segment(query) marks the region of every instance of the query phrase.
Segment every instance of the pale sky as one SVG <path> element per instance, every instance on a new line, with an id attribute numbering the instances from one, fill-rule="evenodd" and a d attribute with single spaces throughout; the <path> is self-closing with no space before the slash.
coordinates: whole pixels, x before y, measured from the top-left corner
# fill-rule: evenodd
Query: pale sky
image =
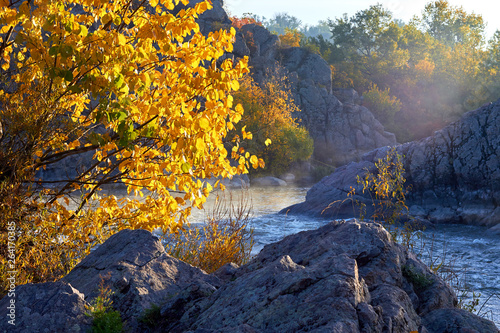
<path id="1" fill-rule="evenodd" d="M 232 15 L 241 16 L 245 13 L 251 13 L 266 17 L 267 19 L 272 18 L 275 13 L 285 12 L 300 19 L 305 24 L 314 25 L 320 20 L 325 20 L 328 18 L 334 19 L 341 16 L 346 12 L 350 18 L 358 11 L 366 9 L 379 2 L 393 13 L 393 17 L 408 22 L 415 15 L 420 15 L 427 3 L 431 2 L 431 0 L 346 0 L 338 1 L 322 0 L 224 0 L 225 6 Z M 495 31 L 500 28 L 500 20 L 498 16 L 500 12 L 500 0 L 447 0 L 453 6 L 461 6 L 469 13 L 480 14 L 487 24 L 486 29 L 486 35 L 488 39 L 492 36 Z"/>

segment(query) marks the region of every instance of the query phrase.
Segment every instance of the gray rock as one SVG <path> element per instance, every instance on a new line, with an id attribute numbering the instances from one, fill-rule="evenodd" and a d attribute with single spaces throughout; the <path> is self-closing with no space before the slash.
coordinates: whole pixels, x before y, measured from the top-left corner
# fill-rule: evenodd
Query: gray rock
<path id="1" fill-rule="evenodd" d="M 247 174 L 243 175 L 234 175 L 231 179 L 229 178 L 222 178 L 220 177 L 209 180 L 212 186 L 213 185 L 218 181 L 227 187 L 240 189 L 243 188 L 248 188 L 250 185 L 250 180 Z"/>
<path id="2" fill-rule="evenodd" d="M 242 33 L 247 46 L 250 51 L 250 55 L 252 58 L 259 59 L 262 61 L 274 59 L 279 45 L 280 44 L 278 36 L 270 33 L 268 30 L 261 26 L 253 24 L 249 24 L 242 27 L 241 30 Z"/>
<path id="3" fill-rule="evenodd" d="M 421 140 L 397 146 L 398 153 L 404 156 L 407 184 L 411 189 L 406 199 L 411 212 L 420 218 L 435 223 L 461 223 L 490 226 L 498 225 L 500 220 L 500 100 L 466 114 L 458 121 L 449 125 L 432 136 Z M 305 202 L 285 209 L 289 213 L 309 214 L 328 217 L 342 217 L 357 216 L 347 195 L 352 185 L 358 194 L 361 192 L 356 180 L 357 175 L 362 175 L 367 171 L 375 172 L 374 162 L 385 155 L 389 148 L 379 148 L 363 156 L 362 161 L 337 168 L 335 172 L 312 187 L 308 193 Z M 357 195 L 354 199 L 371 205 L 371 200 L 366 196 Z"/>
<path id="4" fill-rule="evenodd" d="M 204 12 L 198 17 L 197 22 L 200 28 L 200 31 L 206 36 L 209 32 L 221 29 L 222 28 L 228 28 L 231 26 L 231 22 L 228 16 L 223 7 L 223 0 L 211 0 L 213 8 Z M 177 5 L 172 14 L 178 13 L 181 9 L 185 9 L 187 7 L 193 7 L 204 0 L 191 0 L 187 6 L 181 4 Z"/>
<path id="5" fill-rule="evenodd" d="M 358 94 L 354 89 L 350 88 L 335 88 L 337 89 L 333 89 L 333 94 L 343 103 L 356 104 L 360 104 L 361 100 Z"/>
<path id="6" fill-rule="evenodd" d="M 111 237 L 83 260 L 66 276 L 62 280 L 69 283 L 83 293 L 88 302 L 99 295 L 99 286 L 102 279 L 109 286 L 113 293 L 112 299 L 114 307 L 121 312 L 122 317 L 133 330 L 139 326 L 138 320 L 145 311 L 153 306 L 160 306 L 178 295 L 189 287 L 193 290 L 214 291 L 220 284 L 219 279 L 168 255 L 165 251 L 160 241 L 148 231 L 142 230 L 123 230 Z"/>
<path id="7" fill-rule="evenodd" d="M 475 315 L 465 310 L 459 309 L 436 309 L 422 318 L 422 323 L 429 333 L 440 333 L 444 332 L 449 333 L 496 333 L 500 332 L 496 327 L 494 323 L 490 321 Z"/>
<path id="8" fill-rule="evenodd" d="M 279 56 L 282 57 L 281 65 L 291 72 L 296 72 L 301 80 L 312 80 L 315 84 L 325 88 L 330 92 L 332 83 L 331 76 L 331 71 L 327 62 L 317 54 L 311 52 L 306 49 L 297 47 L 282 49 Z"/>
<path id="9" fill-rule="evenodd" d="M 267 176 L 268 177 L 263 177 L 255 178 L 251 180 L 251 184 L 252 186 L 265 187 L 275 187 L 286 186 L 287 182 L 281 179 L 275 177 Z"/>
<path id="10" fill-rule="evenodd" d="M 41 333 L 82 333 L 87 332 L 90 328 L 92 323 L 92 319 L 86 315 L 88 303 L 84 299 L 84 295 L 70 285 L 64 282 L 46 282 L 48 283 L 22 285 L 17 287 L 15 293 L 15 297 L 10 297 L 6 296 L 0 300 L 0 332 Z M 8 323 L 11 319 L 15 319 L 15 326 Z M 14 305 L 15 310 L 12 312 L 8 307 Z M 9 316 L 11 313 L 15 313 L 15 317 Z M 12 299 L 16 303 L 11 303 Z"/>
<path id="11" fill-rule="evenodd" d="M 333 222 L 321 228 L 292 235 L 279 242 L 268 245 L 249 263 L 232 272 L 233 278 L 208 298 L 200 301 L 193 312 L 188 310 L 181 319 L 185 326 L 197 331 L 218 332 L 228 328 L 246 324 L 257 331 L 270 332 L 296 332 L 306 330 L 316 332 L 406 332 L 417 329 L 421 324 L 420 315 L 441 307 L 453 307 L 456 303 L 456 297 L 451 289 L 414 256 L 406 253 L 400 246 L 392 242 L 389 234 L 380 225 L 352 220 Z M 412 265 L 413 271 L 429 275 L 430 284 L 418 289 L 403 272 L 405 265 Z"/>
<path id="12" fill-rule="evenodd" d="M 296 176 L 292 173 L 288 173 L 281 175 L 279 178 L 283 180 L 288 183 L 292 183 L 295 182 L 296 178 Z"/>

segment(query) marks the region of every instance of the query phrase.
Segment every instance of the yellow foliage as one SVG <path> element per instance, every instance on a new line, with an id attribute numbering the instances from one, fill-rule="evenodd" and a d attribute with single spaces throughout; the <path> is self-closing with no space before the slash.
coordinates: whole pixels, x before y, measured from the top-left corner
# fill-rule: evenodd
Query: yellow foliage
<path id="1" fill-rule="evenodd" d="M 177 233 L 168 235 L 166 250 L 172 255 L 180 259 L 204 270 L 209 273 L 214 272 L 225 264 L 232 263 L 239 265 L 246 263 L 251 258 L 251 250 L 253 246 L 253 231 L 249 229 L 251 206 L 247 195 L 244 191 L 237 200 L 230 194 L 227 196 L 217 196 L 213 209 L 209 212 L 206 223 L 203 227 L 199 228 L 192 227 L 184 228 Z"/>
<path id="2" fill-rule="evenodd" d="M 300 42 L 302 35 L 298 30 L 294 30 L 287 28 L 285 28 L 285 33 L 281 35 L 279 35 L 280 42 L 282 47 L 298 47 L 300 46 Z"/>
<path id="3" fill-rule="evenodd" d="M 292 162 L 299 160 L 306 160 L 311 156 L 313 149 L 313 142 L 305 128 L 300 127 L 293 114 L 300 111 L 293 100 L 286 76 L 278 70 L 266 72 L 267 81 L 258 86 L 248 74 L 240 80 L 240 90 L 234 94 L 235 101 L 242 104 L 246 111 L 240 123 L 245 125 L 243 133 L 248 129 L 252 132 L 253 141 L 248 142 L 248 150 L 253 152 L 264 161 L 251 157 L 250 161 L 253 167 L 263 166 L 265 161 L 268 171 L 279 173 L 286 171 Z"/>
<path id="4" fill-rule="evenodd" d="M 255 166 L 255 159 L 238 151 L 231 154 L 241 164 L 232 166 L 223 143 L 224 138 L 240 119 L 243 111 L 233 107 L 231 92 L 239 88 L 238 80 L 248 71 L 247 60 L 215 62 L 227 51 L 232 51 L 235 29 L 212 32 L 206 37 L 200 33 L 195 18 L 211 6 L 210 1 L 203 1 L 174 15 L 169 11 L 179 4 L 179 0 L 161 0 L 132 5 L 128 0 L 101 1 L 85 0 L 42 1 L 23 1 L 19 10 L 9 5 L 0 7 L 1 55 L 0 118 L 4 133 L 0 142 L 0 159 L 8 163 L 0 168 L 1 260 L 1 281 L 6 282 L 8 223 L 15 224 L 16 284 L 57 279 L 69 269 L 96 244 L 123 228 L 160 229 L 164 232 L 174 232 L 182 226 L 193 207 L 202 207 L 208 194 L 203 179 L 245 173 L 250 163 Z M 38 172 L 67 158 L 92 154 L 94 159 L 73 178 L 53 183 L 35 176 Z M 101 191 L 104 184 L 122 183 L 128 192 L 144 197 L 118 199 Z M 73 11 L 75 3 L 82 7 Z"/>

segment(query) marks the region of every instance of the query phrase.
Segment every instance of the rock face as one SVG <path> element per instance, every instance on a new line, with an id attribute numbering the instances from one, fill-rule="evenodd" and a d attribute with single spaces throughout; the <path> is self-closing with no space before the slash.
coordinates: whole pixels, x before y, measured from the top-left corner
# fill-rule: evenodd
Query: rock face
<path id="1" fill-rule="evenodd" d="M 40 284 L 30 284 L 22 285 L 16 288 L 15 297 L 10 297 L 6 296 L 0 300 L 0 332 L 41 333 L 65 332 L 72 333 L 87 332 L 91 326 L 91 318 L 85 315 L 88 304 L 84 299 L 84 295 L 70 285 L 64 282 L 49 282 Z M 14 306 L 14 311 L 10 311 L 11 304 Z M 8 322 L 12 321 L 15 325 Z M 11 300 L 16 302 L 11 303 Z"/>
<path id="2" fill-rule="evenodd" d="M 210 297 L 200 303 L 201 313 L 189 327 L 208 329 L 213 332 L 246 324 L 258 332 L 295 332 L 302 331 L 325 332 L 406 332 L 418 329 L 421 324 L 420 316 L 441 307 L 453 307 L 457 299 L 450 289 L 421 263 L 392 242 L 388 233 L 378 225 L 350 221 L 332 223 L 316 230 L 303 232 L 287 237 L 283 241 L 266 246 L 255 259 L 235 271 L 233 281 L 227 283 Z M 421 297 L 425 291 L 414 289 L 410 278 L 405 277 L 402 270 L 406 265 L 420 269 L 422 275 L 428 277 L 430 282 L 425 299 Z"/>
<path id="3" fill-rule="evenodd" d="M 220 283 L 218 278 L 205 274 L 204 272 L 166 254 L 163 246 L 160 241 L 149 232 L 144 230 L 123 230 L 110 238 L 82 261 L 66 276 L 62 280 L 70 284 L 84 294 L 87 302 L 99 296 L 99 289 L 101 281 L 113 291 L 112 301 L 115 308 L 120 311 L 123 320 L 126 320 L 129 328 L 136 331 L 139 326 L 138 320 L 143 313 L 154 305 L 163 303 L 189 288 L 197 288 L 209 293 L 214 292 Z"/>
<path id="4" fill-rule="evenodd" d="M 407 182 L 411 187 L 407 200 L 411 215 L 439 223 L 461 223 L 491 226 L 500 224 L 500 100 L 466 114 L 458 121 L 437 132 L 431 137 L 398 146 L 397 150 L 404 158 Z M 282 212 L 321 215 L 328 217 L 340 217 L 353 216 L 353 210 L 351 201 L 344 201 L 351 186 L 357 188 L 357 193 L 361 193 L 356 181 L 356 176 L 364 174 L 365 170 L 376 171 L 374 162 L 385 155 L 389 148 L 380 148 L 365 155 L 360 163 L 352 163 L 337 169 L 333 174 L 323 179 L 308 192 L 305 202 L 286 209 Z M 358 200 L 371 203 L 367 197 L 357 196 Z M 329 209 L 323 210 L 335 202 Z"/>
<path id="5" fill-rule="evenodd" d="M 211 275 L 166 255 L 159 241 L 149 232 L 142 230 L 124 230 L 113 236 L 86 258 L 67 276 L 60 282 L 20 286 L 18 290 L 17 326 L 18 332 L 85 332 L 91 323 L 84 314 L 86 302 L 96 296 L 102 276 L 109 275 L 105 281 L 114 293 L 112 297 L 114 307 L 120 312 L 128 332 L 346 332 L 445 332 L 455 333 L 464 332 L 499 333 L 494 324 L 475 315 L 454 308 L 458 300 L 452 290 L 413 255 L 408 253 L 399 245 L 392 242 L 391 237 L 380 225 L 351 220 L 333 222 L 321 228 L 289 236 L 279 242 L 266 246 L 252 261 L 241 267 L 229 264 Z M 0 312 L 4 317 L 9 298 L 0 300 Z M 9 330 L 4 319 L 0 324 L 1 332 Z"/>
<path id="6" fill-rule="evenodd" d="M 302 48 L 281 48 L 278 37 L 272 34 L 263 27 L 256 25 L 247 25 L 242 27 L 241 35 L 249 51 L 252 74 L 256 82 L 262 83 L 267 80 L 270 72 L 277 72 L 281 75 L 287 77 L 296 103 L 302 111 L 295 115 L 308 130 L 314 140 L 314 153 L 315 159 L 331 164 L 340 165 L 360 158 L 365 153 L 379 147 L 396 144 L 395 136 L 391 133 L 386 132 L 380 123 L 369 110 L 359 104 L 361 99 L 353 89 L 332 89 L 331 70 L 328 64 L 320 56 Z M 244 53 L 234 53 L 238 58 L 247 55 L 246 48 Z"/>

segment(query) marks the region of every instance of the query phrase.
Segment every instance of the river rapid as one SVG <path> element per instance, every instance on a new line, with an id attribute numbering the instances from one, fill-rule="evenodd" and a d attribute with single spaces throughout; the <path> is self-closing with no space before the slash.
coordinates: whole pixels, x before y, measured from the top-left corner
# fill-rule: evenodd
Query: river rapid
<path id="1" fill-rule="evenodd" d="M 437 266 L 442 263 L 442 271 L 451 284 L 458 282 L 468 292 L 460 291 L 456 294 L 463 295 L 462 302 L 469 305 L 475 297 L 478 301 L 474 313 L 494 321 L 500 328 L 500 236 L 488 234 L 487 228 L 474 226 L 448 224 L 450 225 L 439 225 L 434 229 L 425 231 L 415 238 L 415 252 L 420 254 L 421 260 L 430 266 Z M 252 188 L 244 190 L 229 190 L 223 195 L 226 199 L 232 196 L 232 201 L 235 206 L 242 197 L 251 205 L 251 227 L 254 231 L 254 254 L 258 253 L 265 245 L 278 241 L 291 234 L 306 230 L 315 229 L 331 221 L 329 220 L 300 216 L 277 214 L 282 208 L 304 201 L 308 188 L 302 187 L 288 186 L 276 188 Z M 205 210 L 193 212 L 191 223 L 203 223 L 213 206 L 215 196 L 211 197 L 205 206 Z"/>

